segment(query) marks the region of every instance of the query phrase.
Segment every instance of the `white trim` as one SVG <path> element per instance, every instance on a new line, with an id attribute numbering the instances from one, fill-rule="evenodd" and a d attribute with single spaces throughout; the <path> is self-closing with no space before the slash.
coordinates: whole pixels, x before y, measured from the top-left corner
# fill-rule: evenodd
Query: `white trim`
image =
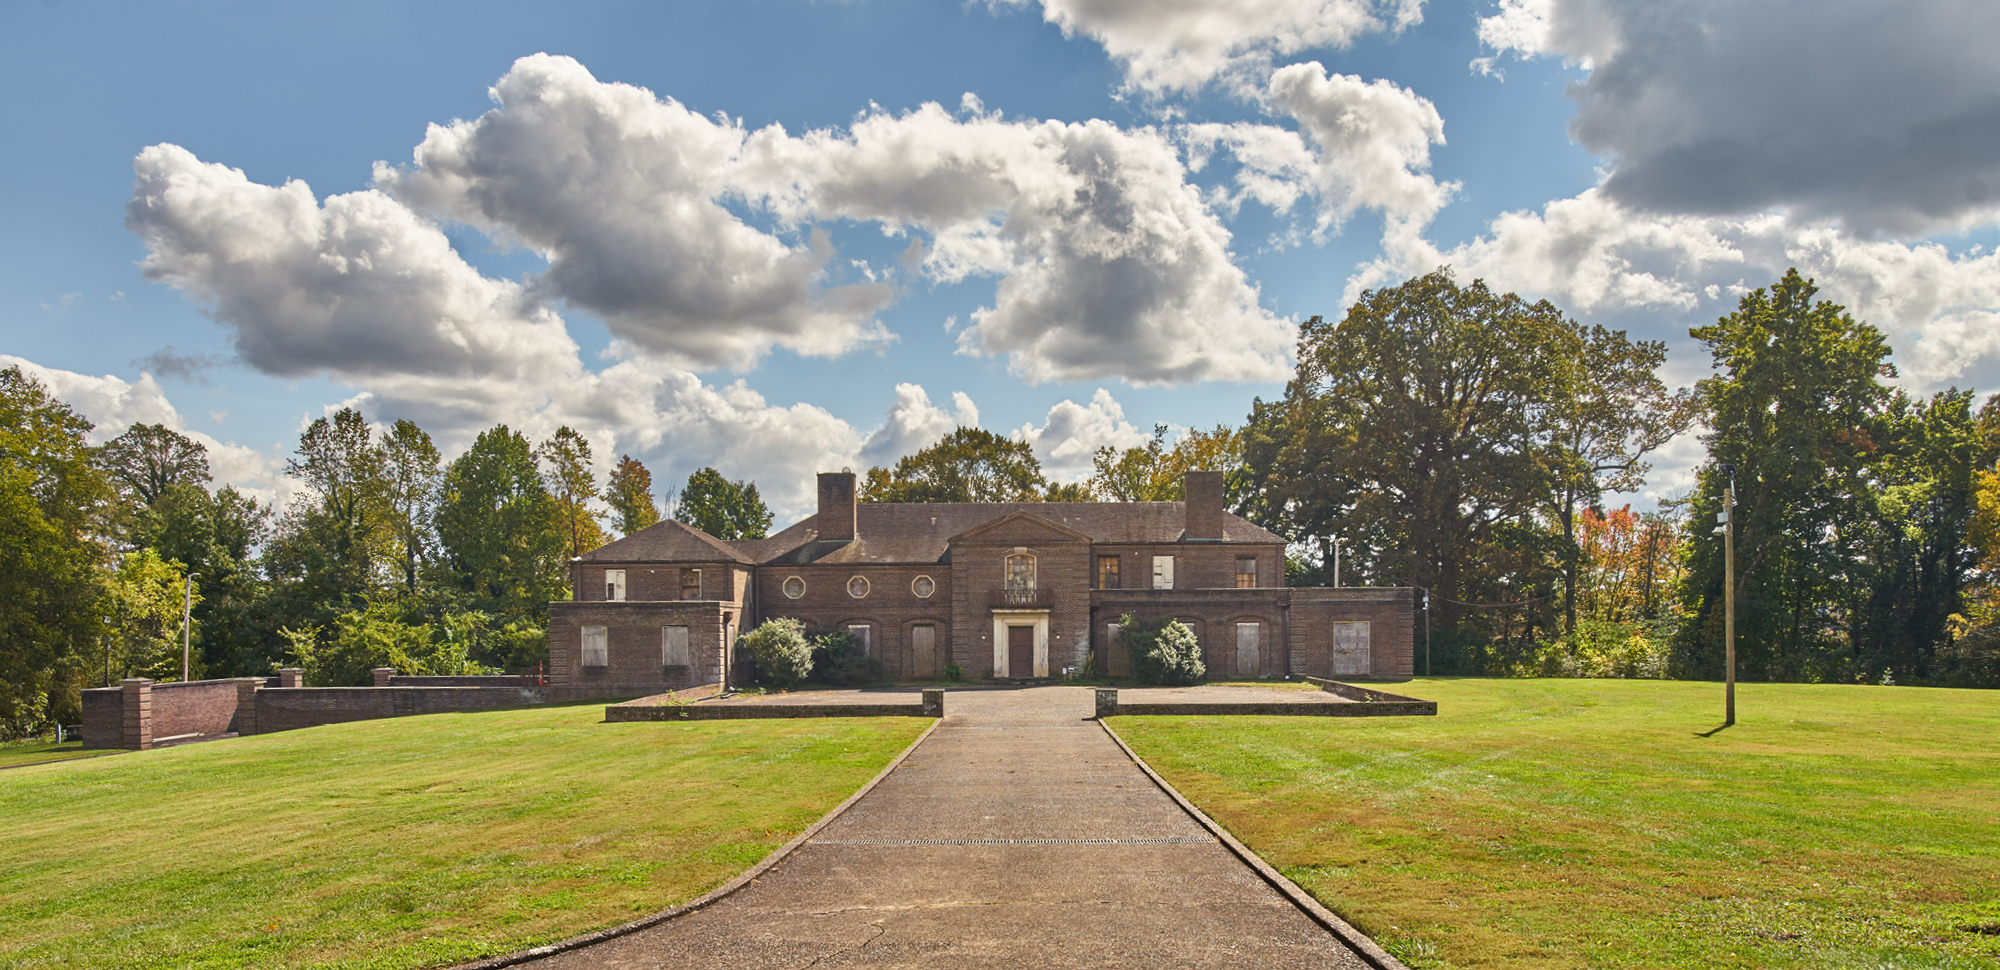
<path id="1" fill-rule="evenodd" d="M 858 599 L 866 598 L 871 590 L 871 585 L 866 577 L 861 575 L 853 575 L 846 584 L 846 592 L 851 598 Z M 859 583 L 859 593 L 855 590 Z"/>
<path id="2" fill-rule="evenodd" d="M 911 592 L 920 599 L 927 599 L 936 593 L 936 582 L 930 575 L 920 575 L 911 580 Z M 930 592 L 925 592 L 919 589 L 918 583 L 930 583 Z"/>
<path id="3" fill-rule="evenodd" d="M 790 575 L 781 584 L 781 591 L 788 599 L 797 599 L 803 597 L 808 589 L 802 577 L 797 575 Z M 792 583 L 797 582 L 797 592 L 792 592 Z"/>
<path id="4" fill-rule="evenodd" d="M 1049 615 L 1047 611 L 997 611 L 993 611 L 994 677 L 1048 677 Z M 1008 670 L 1010 660 L 1007 639 L 1007 627 L 1031 624 L 1034 628 L 1034 639 L 1032 671 L 1028 673 L 1013 673 Z"/>

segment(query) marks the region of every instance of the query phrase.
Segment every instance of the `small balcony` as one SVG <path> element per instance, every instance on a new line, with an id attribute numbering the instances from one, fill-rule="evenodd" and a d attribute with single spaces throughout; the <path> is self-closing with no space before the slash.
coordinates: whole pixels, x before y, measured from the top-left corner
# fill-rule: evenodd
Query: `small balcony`
<path id="1" fill-rule="evenodd" d="M 1045 589 L 1000 589 L 990 593 L 990 607 L 994 609 L 1029 610 L 1046 610 L 1051 608 L 1053 603 L 1053 591 Z"/>

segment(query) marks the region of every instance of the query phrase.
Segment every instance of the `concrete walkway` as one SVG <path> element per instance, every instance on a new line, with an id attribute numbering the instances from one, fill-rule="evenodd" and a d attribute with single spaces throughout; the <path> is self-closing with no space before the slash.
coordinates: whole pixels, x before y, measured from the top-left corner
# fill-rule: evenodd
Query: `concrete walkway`
<path id="1" fill-rule="evenodd" d="M 941 726 L 880 784 L 761 878 L 711 906 L 638 932 L 527 964 L 544 968 L 770 968 L 863 966 L 938 969 L 963 967 L 1364 968 L 1368 965 L 1264 881 L 1173 802 L 1090 718 L 1094 695 L 1085 688 L 952 691 Z"/>

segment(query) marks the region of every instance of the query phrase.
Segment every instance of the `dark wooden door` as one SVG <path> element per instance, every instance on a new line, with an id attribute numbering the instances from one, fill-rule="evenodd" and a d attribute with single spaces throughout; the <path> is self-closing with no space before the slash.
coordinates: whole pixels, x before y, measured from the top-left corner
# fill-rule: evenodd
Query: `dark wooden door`
<path id="1" fill-rule="evenodd" d="M 1008 676 L 1018 678 L 1033 676 L 1034 636 L 1034 628 L 1029 626 L 1008 626 L 1009 665 Z"/>

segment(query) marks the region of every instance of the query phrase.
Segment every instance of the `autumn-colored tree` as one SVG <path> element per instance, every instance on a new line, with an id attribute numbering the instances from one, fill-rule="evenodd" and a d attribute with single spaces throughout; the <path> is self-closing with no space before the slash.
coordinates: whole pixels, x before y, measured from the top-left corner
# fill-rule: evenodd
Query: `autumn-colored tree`
<path id="1" fill-rule="evenodd" d="M 645 465 L 628 455 L 624 455 L 607 480 L 606 499 L 616 518 L 616 525 L 621 535 L 630 535 L 655 524 L 660 520 L 660 513 L 652 493 L 652 477 Z"/>
<path id="2" fill-rule="evenodd" d="M 556 500 L 565 535 L 563 558 L 573 558 L 605 544 L 597 513 L 587 504 L 599 495 L 591 467 L 592 455 L 589 441 L 569 426 L 562 426 L 536 450 L 541 463 L 545 490 Z"/>
<path id="3" fill-rule="evenodd" d="M 1108 446 L 1100 447 L 1093 456 L 1094 473 L 1089 482 L 1093 491 L 1111 501 L 1182 501 L 1185 476 L 1188 471 L 1222 471 L 1234 478 L 1242 462 L 1242 434 L 1222 424 L 1208 430 L 1190 429 L 1168 446 L 1168 426 L 1156 425 L 1149 443 L 1121 451 Z"/>

